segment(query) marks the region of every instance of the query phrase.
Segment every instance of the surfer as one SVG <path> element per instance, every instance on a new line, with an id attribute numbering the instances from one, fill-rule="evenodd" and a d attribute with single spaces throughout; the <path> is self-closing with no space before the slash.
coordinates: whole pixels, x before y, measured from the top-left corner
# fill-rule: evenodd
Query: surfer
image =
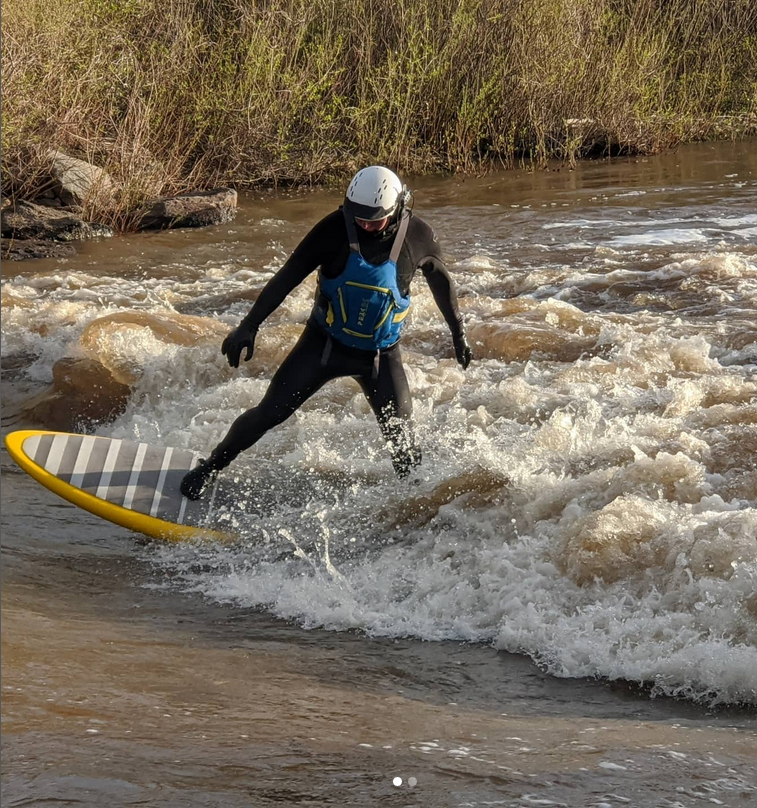
<path id="1" fill-rule="evenodd" d="M 318 269 L 318 284 L 314 306 L 302 335 L 273 377 L 261 403 L 239 416 L 216 448 L 182 479 L 181 492 L 190 499 L 198 499 L 219 471 L 229 465 L 236 456 L 256 443 L 268 430 L 284 421 L 328 381 L 349 375 L 357 380 L 373 409 L 390 452 L 396 474 L 403 478 L 422 461 L 411 423 L 412 404 L 399 346 L 402 328 L 410 307 L 410 283 L 420 268 L 450 330 L 457 362 L 466 370 L 472 358 L 454 288 L 432 228 L 411 211 L 412 196 L 395 173 L 379 165 L 360 170 L 351 181 L 342 206 L 315 225 L 262 290 L 247 317 L 225 338 L 221 349 L 231 367 L 237 368 L 244 351 L 244 362 L 252 359 L 256 335 L 261 324 L 310 273 Z"/>

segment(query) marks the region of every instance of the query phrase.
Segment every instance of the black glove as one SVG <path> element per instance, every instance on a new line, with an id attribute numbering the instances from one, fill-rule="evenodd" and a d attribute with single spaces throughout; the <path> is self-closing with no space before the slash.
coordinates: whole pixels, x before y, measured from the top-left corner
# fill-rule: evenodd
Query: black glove
<path id="1" fill-rule="evenodd" d="M 230 332 L 224 340 L 222 344 L 221 351 L 227 358 L 229 365 L 234 368 L 238 368 L 242 350 L 246 348 L 246 355 L 243 361 L 249 361 L 253 355 L 255 337 L 257 336 L 258 327 L 250 324 L 243 320 L 238 327 Z"/>
<path id="2" fill-rule="evenodd" d="M 472 350 L 464 334 L 461 333 L 459 336 L 453 338 L 454 347 L 457 361 L 465 371 L 469 365 L 472 358 Z"/>

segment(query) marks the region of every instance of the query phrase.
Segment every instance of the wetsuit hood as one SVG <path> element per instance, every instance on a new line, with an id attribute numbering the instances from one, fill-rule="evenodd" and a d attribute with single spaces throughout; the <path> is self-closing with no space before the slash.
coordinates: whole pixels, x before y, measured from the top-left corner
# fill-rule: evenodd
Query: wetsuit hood
<path id="1" fill-rule="evenodd" d="M 361 241 L 372 241 L 379 242 L 393 239 L 396 234 L 401 216 L 406 209 L 404 200 L 390 217 L 390 221 L 383 230 L 376 232 L 367 231 L 356 225 L 356 230 Z M 349 206 L 343 205 L 339 207 L 343 215 L 351 213 Z"/>

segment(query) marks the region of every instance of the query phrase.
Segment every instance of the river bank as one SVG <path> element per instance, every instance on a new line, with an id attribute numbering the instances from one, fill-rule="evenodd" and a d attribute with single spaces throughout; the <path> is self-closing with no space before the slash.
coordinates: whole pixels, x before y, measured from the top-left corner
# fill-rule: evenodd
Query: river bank
<path id="1" fill-rule="evenodd" d="M 84 219 L 86 215 L 104 218 L 123 189 L 101 168 L 59 151 L 49 152 L 44 172 L 42 164 L 38 168 L 39 180 L 45 190 L 40 198 L 32 201 L 3 199 L 0 217 L 0 257 L 4 260 L 22 260 L 36 258 L 58 258 L 75 255 L 74 244 L 88 239 L 109 238 L 115 234 L 111 227 L 96 219 Z M 140 232 L 181 227 L 204 227 L 234 220 L 237 206 L 237 192 L 228 188 L 218 188 L 205 191 L 197 191 L 149 201 L 127 213 L 132 229 Z"/>
<path id="2" fill-rule="evenodd" d="M 495 0 L 421 0 L 378 6 L 371 1 L 322 0 L 249 6 L 234 3 L 166 4 L 151 0 L 122 3 L 63 0 L 51 15 L 41 0 L 8 0 L 2 20 L 3 79 L 2 192 L 6 198 L 34 199 L 44 192 L 44 163 L 50 151 L 60 149 L 100 166 L 116 180 L 119 192 L 107 207 L 87 199 L 84 215 L 120 231 L 132 228 L 134 211 L 145 201 L 198 188 L 341 184 L 362 165 L 382 162 L 405 174 L 482 171 L 519 165 L 542 166 L 552 158 L 570 166 L 582 155 L 654 153 L 690 140 L 754 135 L 757 94 L 757 13 L 752 2 L 705 4 L 692 0 L 601 0 L 540 0 L 524 3 Z"/>

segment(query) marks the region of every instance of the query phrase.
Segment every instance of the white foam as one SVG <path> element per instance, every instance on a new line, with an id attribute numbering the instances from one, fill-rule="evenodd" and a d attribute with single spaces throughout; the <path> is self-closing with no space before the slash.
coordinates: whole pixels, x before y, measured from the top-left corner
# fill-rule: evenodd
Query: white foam
<path id="1" fill-rule="evenodd" d="M 705 242 L 709 239 L 702 229 L 664 229 L 615 237 L 607 243 L 613 247 L 646 246 L 668 246 L 678 244 L 688 244 Z"/>
<path id="2" fill-rule="evenodd" d="M 245 606 L 264 606 L 284 618 L 333 629 L 359 628 L 375 636 L 416 636 L 431 640 L 450 639 L 490 642 L 505 650 L 530 654 L 555 675 L 628 678 L 651 683 L 657 691 L 720 700 L 754 700 L 757 696 L 757 657 L 755 629 L 743 613 L 743 603 L 757 588 L 755 557 L 733 563 L 727 578 L 710 577 L 683 558 L 707 535 L 720 535 L 723 511 L 746 520 L 735 535 L 747 541 L 757 533 L 757 509 L 712 498 L 711 483 L 685 455 L 649 458 L 640 450 L 635 464 L 615 466 L 609 458 L 630 444 L 654 446 L 668 428 L 663 419 L 638 418 L 635 395 L 611 415 L 626 396 L 620 389 L 606 402 L 596 388 L 581 418 L 559 409 L 542 427 L 514 429 L 504 418 L 472 430 L 461 397 L 452 407 L 422 412 L 428 428 L 425 438 L 433 460 L 421 495 L 455 474 L 456 464 L 477 462 L 513 480 L 503 500 L 471 510 L 464 497 L 441 508 L 429 526 L 403 528 L 388 548 L 340 563 L 338 548 L 355 535 L 369 548 L 388 536 L 374 518 L 414 492 L 397 489 L 373 436 L 371 420 L 332 419 L 315 409 L 291 432 L 295 442 L 309 435 L 310 463 L 349 424 L 356 452 L 347 460 L 356 473 L 379 460 L 380 483 L 361 487 L 329 508 L 320 503 L 292 512 L 290 530 L 307 552 L 310 572 L 294 574 L 290 560 L 206 574 L 192 584 L 212 598 Z M 640 494 L 617 511 L 628 527 L 640 512 L 661 562 L 644 561 L 644 543 L 618 583 L 575 584 L 555 562 L 571 563 L 559 548 L 580 520 L 634 487 Z M 670 368 L 677 361 L 704 362 L 703 372 L 718 373 L 700 337 L 667 344 L 662 336 L 651 357 L 666 351 Z M 330 526 L 332 559 L 341 574 L 333 576 L 308 534 L 319 521 Z M 589 456 L 607 470 L 566 478 L 556 471 L 563 463 Z M 656 501 L 654 492 L 670 477 L 681 497 L 702 503 L 687 505 Z M 630 345 L 622 354 L 630 364 L 646 361 L 639 346 Z M 534 407 L 542 397 L 539 384 L 556 385 L 552 375 L 533 386 Z M 172 551 L 166 551 L 171 568 L 182 565 Z M 457 442 L 463 436 L 470 442 L 462 457 Z M 691 358 L 671 359 L 678 350 Z M 616 571 L 617 560 L 606 569 Z"/>
<path id="3" fill-rule="evenodd" d="M 732 227 L 739 227 L 743 225 L 752 225 L 757 224 L 757 214 L 749 214 L 744 216 L 712 218 L 711 221 L 720 226 L 725 228 Z"/>

